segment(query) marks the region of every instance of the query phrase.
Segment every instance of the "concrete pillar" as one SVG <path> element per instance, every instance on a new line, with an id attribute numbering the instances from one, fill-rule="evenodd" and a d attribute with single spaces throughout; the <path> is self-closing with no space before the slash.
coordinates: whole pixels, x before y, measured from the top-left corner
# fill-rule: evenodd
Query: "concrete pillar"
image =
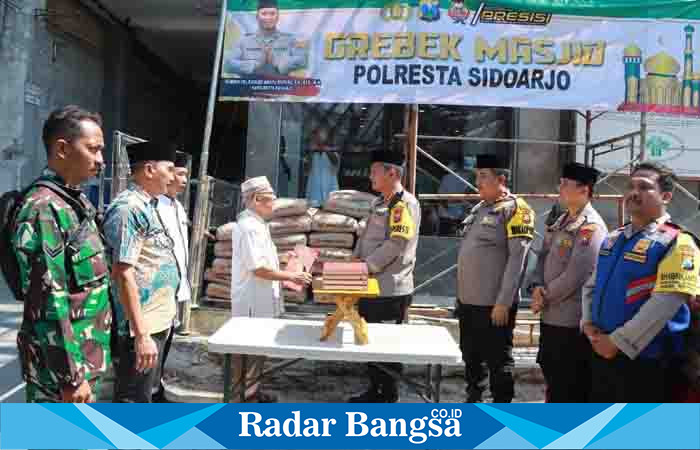
<path id="1" fill-rule="evenodd" d="M 0 85 L 0 159 L 3 163 L 0 167 L 0 179 L 4 180 L 0 188 L 0 192 L 10 189 L 15 189 L 22 184 L 21 169 L 32 156 L 26 152 L 24 141 L 25 103 L 25 88 L 31 63 L 33 31 L 33 18 L 31 12 L 37 6 L 38 0 L 19 2 L 20 10 L 5 2 L 0 3 L 0 67 L 2 67 L 2 81 Z M 37 101 L 30 89 L 26 94 L 28 101 Z"/>
<path id="2" fill-rule="evenodd" d="M 131 38 L 123 26 L 116 24 L 107 24 L 108 29 L 105 34 L 104 83 L 102 99 L 103 130 L 105 134 L 105 142 L 107 150 L 104 155 L 108 174 L 111 175 L 113 144 L 113 135 L 115 131 L 124 130 L 127 122 L 127 103 L 129 62 L 131 51 Z"/>
<path id="3" fill-rule="evenodd" d="M 558 145 L 548 144 L 515 143 L 517 166 L 515 177 L 516 181 L 515 191 L 521 193 L 554 193 L 559 181 L 562 157 Z M 516 112 L 516 137 L 522 139 L 560 140 L 560 111 L 529 109 L 521 109 Z"/>
<path id="4" fill-rule="evenodd" d="M 279 167 L 279 149 L 282 114 L 282 104 L 270 102 L 249 102 L 248 125 L 245 178 L 265 175 L 273 186 L 277 186 Z"/>

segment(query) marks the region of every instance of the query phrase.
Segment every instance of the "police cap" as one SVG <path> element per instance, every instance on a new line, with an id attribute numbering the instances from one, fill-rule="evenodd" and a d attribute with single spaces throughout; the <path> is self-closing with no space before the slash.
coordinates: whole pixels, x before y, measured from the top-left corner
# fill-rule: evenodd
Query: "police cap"
<path id="1" fill-rule="evenodd" d="M 382 163 L 389 164 L 401 167 L 405 164 L 405 156 L 402 151 L 390 150 L 380 150 L 373 152 L 373 157 L 372 161 L 375 163 Z"/>
<path id="2" fill-rule="evenodd" d="M 476 156 L 476 169 L 508 169 L 508 167 L 505 160 L 494 154 L 481 154 Z"/>
<path id="3" fill-rule="evenodd" d="M 149 141 L 147 142 L 136 143 L 127 146 L 127 152 L 130 164 L 133 165 L 140 162 L 147 161 L 169 161 L 174 163 L 176 160 L 176 149 L 170 144 Z"/>
<path id="4" fill-rule="evenodd" d="M 562 174 L 563 178 L 574 180 L 587 185 L 591 185 L 596 183 L 600 172 L 592 167 L 585 166 L 584 164 L 573 162 L 564 166 Z"/>

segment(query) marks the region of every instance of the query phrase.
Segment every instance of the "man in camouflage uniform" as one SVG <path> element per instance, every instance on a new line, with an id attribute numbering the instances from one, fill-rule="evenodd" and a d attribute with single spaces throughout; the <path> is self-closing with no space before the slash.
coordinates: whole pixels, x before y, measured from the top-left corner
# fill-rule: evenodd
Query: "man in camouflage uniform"
<path id="1" fill-rule="evenodd" d="M 12 246 L 18 260 L 24 304 L 23 320 L 17 339 L 22 365 L 22 375 L 26 383 L 27 402 L 64 402 L 77 403 L 97 401 L 100 379 L 110 365 L 110 334 L 112 317 L 109 296 L 110 285 L 104 247 L 94 218 L 95 210 L 77 186 L 99 172 L 103 166 L 102 152 L 104 145 L 100 116 L 70 106 L 52 113 L 44 125 L 43 138 L 48 154 L 48 167 L 40 179 L 55 184 L 65 192 L 60 194 L 48 187 L 37 185 L 29 190 L 15 220 Z"/>
<path id="2" fill-rule="evenodd" d="M 276 0 L 259 0 L 257 12 L 258 32 L 246 34 L 224 59 L 224 72 L 243 75 L 276 76 L 287 76 L 291 72 L 307 66 L 308 54 L 305 42 L 296 38 L 293 34 L 281 32 L 276 28 L 279 22 L 279 11 Z"/>
<path id="3" fill-rule="evenodd" d="M 534 235 L 534 212 L 524 200 L 511 194 L 507 186 L 509 172 L 505 168 L 505 162 L 492 155 L 478 155 L 477 160 L 477 186 L 482 200 L 465 220 L 464 236 L 458 258 L 458 295 L 457 314 L 460 326 L 460 344 L 465 364 L 467 402 L 481 402 L 486 385 L 488 366 L 489 383 L 494 402 L 501 403 L 511 403 L 514 393 L 513 366 L 513 334 L 520 295 L 519 291 L 526 265 L 528 251 Z"/>

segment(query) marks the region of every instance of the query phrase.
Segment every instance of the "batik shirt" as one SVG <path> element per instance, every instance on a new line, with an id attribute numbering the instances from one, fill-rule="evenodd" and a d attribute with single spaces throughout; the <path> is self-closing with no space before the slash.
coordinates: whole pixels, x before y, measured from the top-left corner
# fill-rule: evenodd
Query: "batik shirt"
<path id="1" fill-rule="evenodd" d="M 180 280 L 179 272 L 174 252 L 174 241 L 168 234 L 157 211 L 157 199 L 152 197 L 132 182 L 126 190 L 119 194 L 106 212 L 104 226 L 105 239 L 108 246 L 112 264 L 122 263 L 133 267 L 143 316 L 150 334 L 158 333 L 172 327 L 176 314 L 176 295 Z M 113 295 L 115 299 L 115 318 L 120 336 L 134 335 L 129 325 L 116 283 L 113 287 Z"/>
<path id="2" fill-rule="evenodd" d="M 73 208 L 60 196 L 46 187 L 37 186 L 29 190 L 14 222 L 14 233 L 11 244 L 18 261 L 24 304 L 23 319 L 17 339 L 24 380 L 41 391 L 45 401 L 60 401 L 62 389 L 67 386 L 78 387 L 83 381 L 96 379 L 106 371 L 110 364 L 110 334 L 112 317 L 109 296 L 110 281 L 104 246 L 94 219 L 94 209 L 80 190 L 71 188 L 53 172 L 47 169 L 41 178 L 56 183 L 78 202 L 82 204 L 87 220 L 81 225 L 81 219 Z"/>

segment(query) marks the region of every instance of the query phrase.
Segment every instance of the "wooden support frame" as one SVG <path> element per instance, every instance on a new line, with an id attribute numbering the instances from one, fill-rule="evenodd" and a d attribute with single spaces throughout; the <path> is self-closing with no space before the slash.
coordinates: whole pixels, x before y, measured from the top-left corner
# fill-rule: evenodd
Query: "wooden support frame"
<path id="1" fill-rule="evenodd" d="M 406 105 L 407 114 L 405 115 L 406 119 L 404 126 L 407 139 L 404 140 L 404 149 L 406 156 L 406 183 L 405 188 L 414 195 L 416 192 L 417 154 L 418 119 L 419 109 L 417 104 Z"/>

